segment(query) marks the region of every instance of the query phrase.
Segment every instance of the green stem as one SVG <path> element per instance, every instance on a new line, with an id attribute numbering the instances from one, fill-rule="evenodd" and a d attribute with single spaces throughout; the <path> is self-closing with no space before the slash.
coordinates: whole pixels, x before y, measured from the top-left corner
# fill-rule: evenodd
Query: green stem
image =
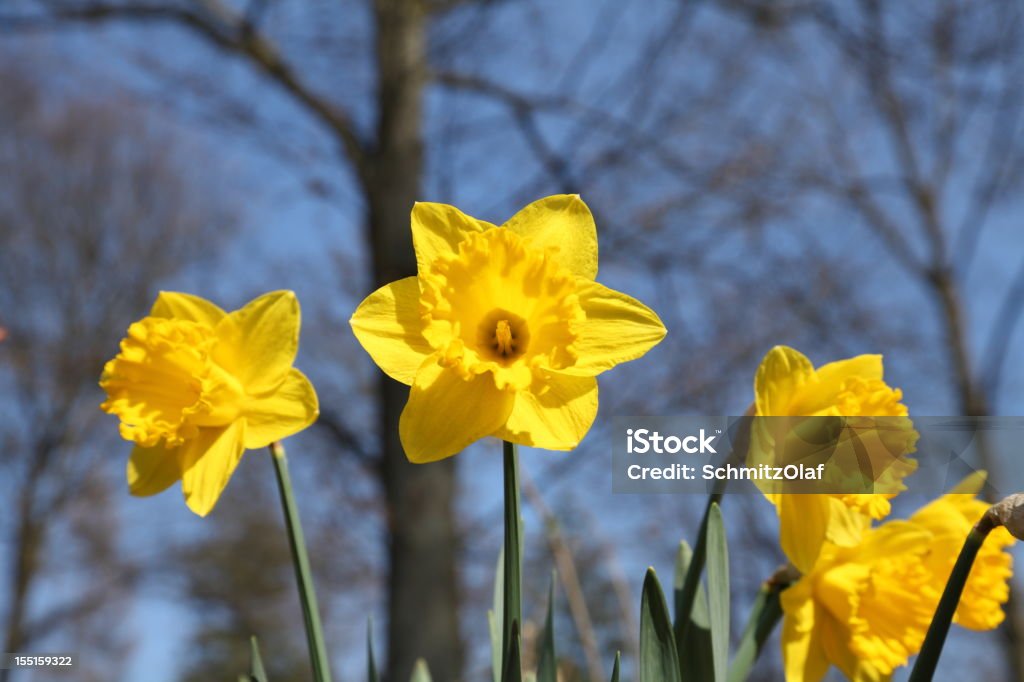
<path id="1" fill-rule="evenodd" d="M 933 676 L 948 632 L 974 561 L 987 536 L 996 525 L 990 515 L 985 515 L 970 532 L 957 559 L 939 602 L 918 657 L 909 678 L 909 682 L 929 682 Z"/>
<path id="2" fill-rule="evenodd" d="M 298 586 L 312 668 L 315 682 L 331 682 L 331 675 L 308 555 L 288 468 L 285 450 L 279 442 L 275 442 L 270 445 L 270 450 L 274 464 Z"/>
<path id="3" fill-rule="evenodd" d="M 503 658 L 513 655 L 513 641 L 521 626 L 521 555 L 520 500 L 517 445 L 509 442 L 503 442 L 504 476 L 504 512 L 503 619 Z M 508 669 L 508 661 L 502 667 Z"/>
<path id="4" fill-rule="evenodd" d="M 729 668 L 727 682 L 743 682 L 749 675 L 750 671 L 760 654 L 767 640 L 783 615 L 780 599 L 780 594 L 789 584 L 772 580 L 763 585 L 753 606 L 734 658 Z"/>

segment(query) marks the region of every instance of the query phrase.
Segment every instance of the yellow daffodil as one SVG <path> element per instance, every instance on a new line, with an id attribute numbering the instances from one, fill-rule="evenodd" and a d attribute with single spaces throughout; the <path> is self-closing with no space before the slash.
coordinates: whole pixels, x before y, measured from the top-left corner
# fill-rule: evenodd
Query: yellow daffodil
<path id="1" fill-rule="evenodd" d="M 101 409 L 120 418 L 121 437 L 135 443 L 126 470 L 131 494 L 140 496 L 154 495 L 180 480 L 190 510 L 203 517 L 211 511 L 246 449 L 261 448 L 304 429 L 315 420 L 319 410 L 316 393 L 307 378 L 292 366 L 298 347 L 300 316 L 298 300 L 290 290 L 265 294 L 235 312 L 226 313 L 208 300 L 182 293 L 161 292 L 148 316 L 130 326 L 117 356 L 105 365 L 100 385 L 108 395 Z"/>
<path id="2" fill-rule="evenodd" d="M 985 481 L 985 475 L 979 472 L 965 480 L 950 493 L 925 506 L 910 517 L 910 521 L 932 533 L 931 552 L 925 561 L 933 579 L 933 588 L 937 593 L 941 592 L 969 532 L 990 506 L 975 497 Z M 1003 605 L 1009 598 L 1009 580 L 1012 575 L 1012 556 L 1005 550 L 1014 543 L 1014 539 L 1004 527 L 996 527 L 988 536 L 977 555 L 954 617 L 954 622 L 970 630 L 989 630 L 999 625 L 1004 619 Z"/>
<path id="3" fill-rule="evenodd" d="M 410 218 L 419 274 L 381 287 L 362 302 L 350 321 L 357 339 L 386 374 L 412 388 L 400 421 L 400 438 L 410 461 L 429 462 L 451 456 L 480 438 L 493 436 L 524 445 L 564 451 L 575 447 L 591 427 L 599 404 L 595 376 L 619 363 L 637 358 L 661 340 L 666 332 L 658 316 L 639 301 L 594 282 L 598 267 L 596 227 L 587 205 L 576 195 L 551 196 L 528 205 L 500 227 L 466 215 L 450 205 L 417 202 Z"/>
<path id="4" fill-rule="evenodd" d="M 826 463 L 825 472 L 831 479 L 822 485 L 841 491 L 834 494 L 783 494 L 774 489 L 764 490 L 779 512 L 781 546 L 794 565 L 804 573 L 812 568 L 824 542 L 855 546 L 872 519 L 882 519 L 890 513 L 889 499 L 905 488 L 901 479 L 916 469 L 916 462 L 907 456 L 914 451 L 917 436 L 899 390 L 885 384 L 881 355 L 864 355 L 814 368 L 810 360 L 794 349 L 781 346 L 772 349 L 762 361 L 755 378 L 755 412 L 750 459 L 778 465 L 798 460 L 808 463 L 808 458 Z M 810 426 L 813 434 L 822 434 L 838 424 L 835 434 L 819 442 L 802 434 Z M 885 492 L 856 493 L 866 482 L 869 490 Z M 782 421 L 776 417 L 802 418 Z"/>
<path id="5" fill-rule="evenodd" d="M 894 521 L 864 532 L 858 545 L 846 548 L 826 542 L 815 565 L 796 583 L 782 592 L 781 599 L 784 615 L 782 646 L 787 682 L 819 682 L 831 666 L 836 666 L 851 680 L 858 682 L 886 680 L 895 668 L 905 664 L 908 658 L 919 650 L 938 599 L 926 563 L 932 534 L 908 521 Z"/>
<path id="6" fill-rule="evenodd" d="M 782 640 L 787 682 L 818 682 L 832 665 L 837 667 L 852 681 L 888 680 L 891 673 L 919 651 L 941 593 L 972 525 L 985 513 L 988 505 L 974 498 L 984 476 L 972 476 L 949 493 L 920 509 L 906 521 L 892 521 L 864 532 L 858 546 L 842 547 L 826 542 L 813 569 L 780 595 L 785 617 Z M 967 583 L 954 621 L 969 629 L 984 630 L 995 628 L 1003 619 L 1002 605 L 1008 599 L 1011 559 L 1006 549 L 1014 540 L 1003 528 L 993 530 L 980 551 Z"/>

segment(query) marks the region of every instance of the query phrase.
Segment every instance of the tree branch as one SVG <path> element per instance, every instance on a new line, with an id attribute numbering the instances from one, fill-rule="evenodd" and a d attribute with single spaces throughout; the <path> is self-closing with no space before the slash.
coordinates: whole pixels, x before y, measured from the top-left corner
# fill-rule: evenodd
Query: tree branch
<path id="1" fill-rule="evenodd" d="M 1014 335 L 1015 329 L 1024 312 L 1024 263 L 1022 263 L 997 312 L 985 348 L 985 364 L 981 374 L 983 385 L 994 402 L 996 398 L 1011 341 Z"/>
<path id="2" fill-rule="evenodd" d="M 100 23 L 121 21 L 173 23 L 186 28 L 218 48 L 247 60 L 263 75 L 274 82 L 337 136 L 345 154 L 360 173 L 363 169 L 366 144 L 357 133 L 348 115 L 301 80 L 282 56 L 275 44 L 257 30 L 255 25 L 245 17 L 236 17 L 219 3 L 209 0 L 199 9 L 161 5 L 118 5 L 103 3 L 92 3 L 76 7 L 60 5 L 41 15 L 25 16 L 0 16 L 0 32 L 41 31 L 60 29 L 69 23 Z"/>

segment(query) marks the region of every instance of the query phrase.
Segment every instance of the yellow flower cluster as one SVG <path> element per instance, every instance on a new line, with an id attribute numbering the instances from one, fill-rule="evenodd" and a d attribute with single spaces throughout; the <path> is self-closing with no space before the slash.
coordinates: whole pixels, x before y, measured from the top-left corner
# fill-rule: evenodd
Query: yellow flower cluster
<path id="1" fill-rule="evenodd" d="M 591 212 L 578 196 L 560 194 L 529 204 L 500 227 L 474 218 L 447 204 L 418 203 L 411 213 L 418 274 L 386 285 L 365 298 L 350 320 L 355 336 L 385 373 L 412 388 L 400 421 L 400 438 L 409 460 L 419 463 L 447 458 L 486 435 L 549 450 L 573 449 L 588 432 L 598 410 L 597 374 L 643 355 L 666 335 L 659 317 L 639 301 L 597 283 L 597 236 Z M 899 391 L 885 382 L 881 355 L 865 355 L 817 367 L 792 348 L 775 347 L 756 371 L 750 455 L 753 462 L 827 457 L 836 475 L 868 485 L 834 494 L 788 494 L 785 488 L 762 488 L 779 515 L 781 548 L 801 577 L 780 596 L 785 617 L 782 638 L 786 677 L 791 682 L 818 682 L 833 665 L 854 681 L 885 680 L 918 651 L 964 538 L 988 507 L 975 498 L 985 479 L 976 475 L 904 520 L 888 520 L 891 499 L 904 490 L 918 436 Z M 100 384 L 108 396 L 101 408 L 120 418 L 120 435 L 135 444 L 126 470 L 133 495 L 154 495 L 180 480 L 188 507 L 203 517 L 212 510 L 246 449 L 259 448 L 304 429 L 318 417 L 317 393 L 294 366 L 300 326 L 299 304 L 292 292 L 269 292 L 230 314 L 200 297 L 162 292 L 148 316 L 131 325 L 116 357 L 105 365 Z M 991 629 L 1001 622 L 1011 574 L 1010 534 L 998 527 L 979 551 L 954 620 L 969 629 Z"/>
<path id="2" fill-rule="evenodd" d="M 902 487 L 900 480 L 915 469 L 906 455 L 912 452 L 917 439 L 899 391 L 885 384 L 881 356 L 861 356 L 815 368 L 806 357 L 791 348 L 775 347 L 764 359 L 755 378 L 755 412 L 757 416 L 841 416 L 847 418 L 878 418 L 877 424 L 898 425 L 873 443 L 860 432 L 857 443 L 868 443 L 867 454 L 893 459 L 889 474 L 895 478 L 880 494 L 768 494 L 779 514 L 781 547 L 802 577 L 780 595 L 785 617 L 781 639 L 788 682 L 818 682 L 833 665 L 855 682 L 885 680 L 920 649 L 940 596 L 965 537 L 989 506 L 975 498 L 984 481 L 983 475 L 974 475 L 948 494 L 917 511 L 910 518 L 871 525 L 891 512 L 889 501 Z M 995 530 L 980 551 L 956 614 L 956 622 L 967 628 L 981 630 L 995 628 L 1003 619 L 1002 604 L 1008 600 L 1012 558 L 1005 550 L 1014 540 L 1002 527 Z M 756 417 L 752 452 L 767 447 L 758 441 Z"/>

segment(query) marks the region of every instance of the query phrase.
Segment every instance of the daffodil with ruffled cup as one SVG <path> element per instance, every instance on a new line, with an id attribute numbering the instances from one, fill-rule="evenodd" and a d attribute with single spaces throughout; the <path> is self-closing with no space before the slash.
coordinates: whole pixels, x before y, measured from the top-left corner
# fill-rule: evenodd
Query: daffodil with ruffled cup
<path id="1" fill-rule="evenodd" d="M 974 474 L 945 495 L 923 507 L 906 520 L 890 521 L 864 531 L 857 545 L 845 547 L 826 542 L 818 554 L 816 564 L 780 596 L 785 617 L 781 639 L 787 682 L 821 682 L 831 665 L 839 668 L 853 682 L 882 682 L 919 651 L 960 547 L 969 530 L 985 513 L 989 506 L 974 497 L 984 481 L 983 474 Z M 1009 597 L 1012 558 L 1008 550 L 1015 540 L 1002 528 L 996 528 L 978 555 L 955 614 L 955 622 L 971 630 L 991 630 L 1004 619 L 1003 605 Z"/>
<path id="2" fill-rule="evenodd" d="M 770 350 L 759 367 L 754 382 L 755 416 L 752 428 L 752 443 L 748 459 L 751 463 L 788 464 L 793 455 L 804 456 L 793 435 L 810 424 L 814 433 L 831 420 L 844 425 L 834 439 L 826 439 L 825 459 L 827 475 L 851 475 L 846 483 L 831 481 L 835 493 L 787 494 L 771 488 L 764 491 L 780 516 L 780 544 L 798 570 L 810 571 L 825 540 L 843 546 L 855 546 L 871 521 L 884 518 L 891 512 L 890 499 L 906 488 L 902 480 L 916 469 L 916 461 L 909 456 L 915 451 L 918 435 L 902 401 L 902 392 L 884 382 L 882 355 L 863 355 L 814 367 L 808 358 L 793 348 L 778 346 Z M 866 479 L 877 492 L 855 493 Z"/>
<path id="3" fill-rule="evenodd" d="M 589 430 L 598 409 L 597 375 L 617 364 L 640 357 L 663 338 L 666 330 L 657 315 L 639 301 L 597 283 L 598 255 L 596 228 L 590 210 L 577 195 L 548 196 L 525 207 L 500 227 L 474 218 L 449 205 L 417 202 L 410 218 L 419 274 L 379 288 L 362 302 L 350 321 L 357 339 L 385 373 L 412 388 L 400 421 L 400 435 L 407 457 L 414 462 L 429 462 L 451 456 L 482 437 L 494 436 L 513 443 L 554 450 L 572 450 Z"/>
<path id="4" fill-rule="evenodd" d="M 117 356 L 105 365 L 100 384 L 108 396 L 101 409 L 119 417 L 121 437 L 135 443 L 126 470 L 131 494 L 139 496 L 156 495 L 180 479 L 188 507 L 201 517 L 211 512 L 246 449 L 261 448 L 307 428 L 318 416 L 318 398 L 308 379 L 292 366 L 298 349 L 300 310 L 296 297 L 290 290 L 267 293 L 230 314 L 205 299 L 183 293 L 161 292 L 148 316 L 130 326 Z"/>

